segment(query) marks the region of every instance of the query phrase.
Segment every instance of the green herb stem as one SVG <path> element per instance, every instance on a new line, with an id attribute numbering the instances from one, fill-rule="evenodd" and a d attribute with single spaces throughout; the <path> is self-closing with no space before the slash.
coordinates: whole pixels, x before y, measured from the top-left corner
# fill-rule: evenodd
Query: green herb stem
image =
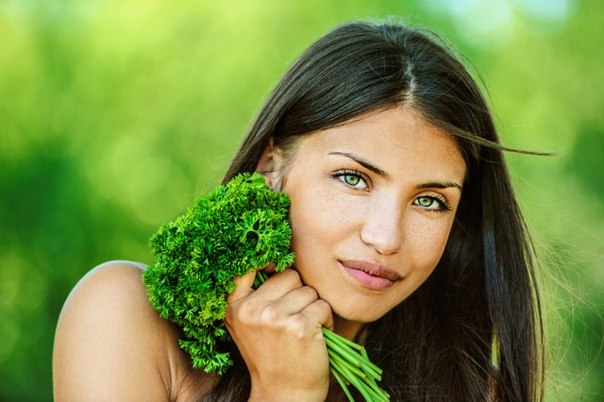
<path id="1" fill-rule="evenodd" d="M 340 386 L 343 390 L 349 401 L 350 402 L 354 402 L 354 399 L 352 395 L 348 389 L 347 385 L 337 369 L 333 369 L 333 366 L 331 371 L 334 377 L 339 384 Z"/>
<path id="2" fill-rule="evenodd" d="M 327 339 L 328 338 L 333 342 L 342 346 L 343 347 L 349 347 L 360 352 L 362 359 L 359 359 L 358 355 L 354 354 L 355 358 L 363 362 L 362 366 L 375 374 L 369 374 L 377 379 L 381 380 L 382 369 L 370 361 L 364 347 L 343 337 L 340 335 L 325 328 L 323 332 Z"/>

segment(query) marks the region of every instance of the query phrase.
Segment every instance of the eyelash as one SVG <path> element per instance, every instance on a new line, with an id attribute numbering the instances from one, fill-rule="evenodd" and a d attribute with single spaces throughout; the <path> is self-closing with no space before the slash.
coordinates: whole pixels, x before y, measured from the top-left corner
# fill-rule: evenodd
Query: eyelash
<path id="1" fill-rule="evenodd" d="M 358 190 L 368 191 L 369 179 L 365 175 L 358 171 L 346 169 L 335 172 L 332 176 L 347 187 Z M 416 198 L 412 203 L 430 212 L 443 213 L 451 210 L 451 206 L 444 197 L 436 195 L 424 195 Z M 427 198 L 439 204 L 438 208 L 423 207 L 417 203 L 420 198 Z M 346 182 L 344 178 L 348 176 L 351 176 L 359 179 L 359 182 L 365 182 L 365 188 L 359 188 Z"/>
<path id="2" fill-rule="evenodd" d="M 430 212 L 444 213 L 451 210 L 451 206 L 444 197 L 440 196 L 428 195 L 425 195 L 418 197 L 414 200 L 414 204 Z M 418 200 L 422 198 L 426 198 L 436 202 L 440 205 L 436 208 L 424 207 L 418 204 Z"/>
<path id="3" fill-rule="evenodd" d="M 358 171 L 345 169 L 346 170 L 341 170 L 334 173 L 333 177 L 342 183 L 346 186 L 353 189 L 367 191 L 369 184 L 369 179 L 365 175 Z M 348 176 L 351 176 L 359 179 L 359 184 L 361 181 L 365 183 L 365 188 L 360 188 L 354 185 L 352 185 L 346 182 L 344 178 Z"/>

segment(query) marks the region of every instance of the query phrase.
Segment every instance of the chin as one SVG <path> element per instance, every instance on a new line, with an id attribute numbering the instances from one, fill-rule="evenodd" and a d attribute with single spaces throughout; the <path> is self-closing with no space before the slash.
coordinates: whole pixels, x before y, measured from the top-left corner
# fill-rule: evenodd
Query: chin
<path id="1" fill-rule="evenodd" d="M 366 311 L 366 305 L 361 307 L 360 306 L 352 307 L 342 306 L 340 309 L 336 306 L 332 306 L 333 313 L 341 319 L 348 321 L 362 323 L 360 324 L 365 324 L 373 322 L 379 319 L 389 312 L 389 310 L 381 311 L 383 310 L 377 311 L 378 310 Z"/>

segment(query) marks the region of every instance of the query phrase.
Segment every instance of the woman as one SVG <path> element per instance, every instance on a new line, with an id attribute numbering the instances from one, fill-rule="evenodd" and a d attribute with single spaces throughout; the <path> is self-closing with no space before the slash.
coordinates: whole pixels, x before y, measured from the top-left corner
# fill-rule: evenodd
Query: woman
<path id="1" fill-rule="evenodd" d="M 357 22 L 342 25 L 316 42 L 293 65 L 273 91 L 250 130 L 224 179 L 225 183 L 239 172 L 260 171 L 272 188 L 286 192 L 292 201 L 290 216 L 296 260 L 294 267 L 271 277 L 259 290 L 251 290 L 254 274 L 239 279 L 237 289 L 229 297 L 226 324 L 234 340 L 234 367 L 219 379 L 194 369 L 177 345 L 179 330 L 158 317 L 148 303 L 140 278 L 143 267 L 127 262 L 112 262 L 95 269 L 84 278 L 69 297 L 59 322 L 55 347 L 54 375 L 56 399 L 159 400 L 342 400 L 343 395 L 329 378 L 328 361 L 321 325 L 364 344 L 372 360 L 385 370 L 381 384 L 395 400 L 533 401 L 541 399 L 541 325 L 530 243 L 514 196 L 491 115 L 477 85 L 457 58 L 433 37 L 398 24 Z"/>

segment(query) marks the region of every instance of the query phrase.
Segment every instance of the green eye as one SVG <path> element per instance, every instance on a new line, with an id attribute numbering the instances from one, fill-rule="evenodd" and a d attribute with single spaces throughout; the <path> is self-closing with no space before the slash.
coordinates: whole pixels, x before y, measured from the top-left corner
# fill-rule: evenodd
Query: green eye
<path id="1" fill-rule="evenodd" d="M 360 183 L 361 179 L 361 178 L 355 175 L 352 175 L 348 174 L 343 176 L 343 179 L 346 184 L 350 186 L 355 187 Z"/>
<path id="2" fill-rule="evenodd" d="M 345 186 L 355 190 L 368 190 L 368 180 L 362 173 L 352 170 L 342 170 L 334 173 L 333 177 L 345 185 Z"/>
<path id="3" fill-rule="evenodd" d="M 439 196 L 420 196 L 414 200 L 413 204 L 422 208 L 426 210 L 437 212 L 445 212 L 451 210 L 451 208 L 446 199 L 442 198 Z"/>
<path id="4" fill-rule="evenodd" d="M 433 206 L 435 202 L 435 201 L 432 197 L 422 196 L 424 197 L 419 197 L 417 200 L 417 204 L 422 207 L 427 208 L 429 208 Z"/>

